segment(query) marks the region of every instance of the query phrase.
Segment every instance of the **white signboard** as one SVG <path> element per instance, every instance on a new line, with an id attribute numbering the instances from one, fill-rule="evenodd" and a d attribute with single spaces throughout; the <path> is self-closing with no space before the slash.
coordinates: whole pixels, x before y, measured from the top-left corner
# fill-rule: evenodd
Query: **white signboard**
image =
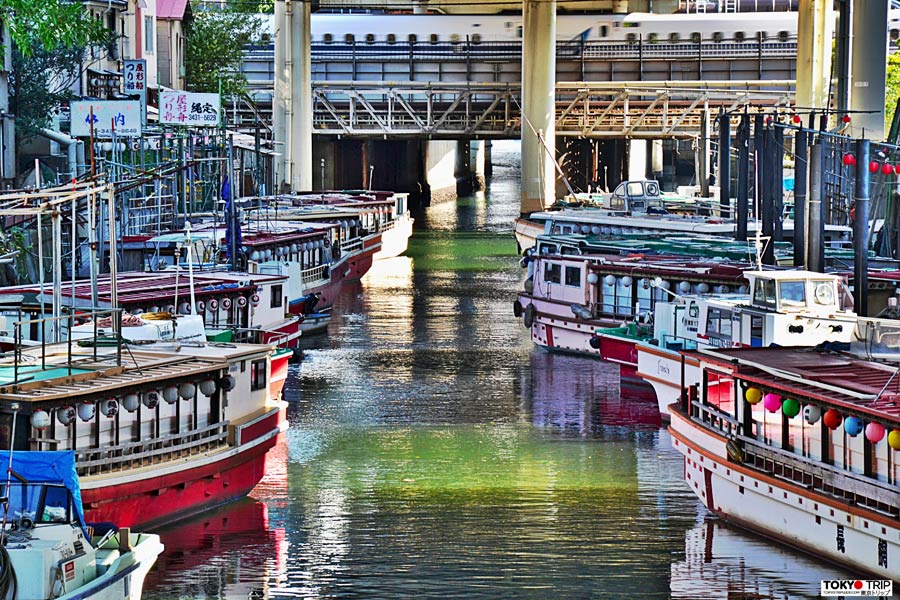
<path id="1" fill-rule="evenodd" d="M 160 93 L 159 123 L 163 124 L 193 126 L 219 126 L 220 94 L 208 93 L 195 93 L 179 91 L 165 91 Z"/>
<path id="2" fill-rule="evenodd" d="M 139 137 L 141 133 L 141 109 L 140 102 L 136 100 L 127 101 L 113 100 L 97 100 L 95 101 L 74 101 L 70 104 L 71 114 L 71 136 L 76 137 L 89 137 L 91 133 L 91 121 L 93 115 L 93 134 L 95 138 L 112 138 L 114 130 L 116 137 Z"/>
<path id="3" fill-rule="evenodd" d="M 124 81 L 123 90 L 124 94 L 131 96 L 135 95 L 145 97 L 146 95 L 146 59 L 128 59 L 124 61 Z"/>

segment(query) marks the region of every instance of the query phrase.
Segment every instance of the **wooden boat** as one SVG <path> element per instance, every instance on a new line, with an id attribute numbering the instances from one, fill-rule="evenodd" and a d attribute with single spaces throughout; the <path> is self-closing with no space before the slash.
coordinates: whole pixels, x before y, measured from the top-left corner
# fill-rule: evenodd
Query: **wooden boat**
<path id="1" fill-rule="evenodd" d="M 701 375 L 699 385 L 686 384 L 678 402 L 670 406 L 673 446 L 684 455 L 685 481 L 706 507 L 723 519 L 882 581 L 879 595 L 891 596 L 890 580 L 900 581 L 900 486 L 900 460 L 900 386 L 894 367 L 845 354 L 789 348 L 743 348 L 683 352 L 685 357 L 696 361 Z"/>

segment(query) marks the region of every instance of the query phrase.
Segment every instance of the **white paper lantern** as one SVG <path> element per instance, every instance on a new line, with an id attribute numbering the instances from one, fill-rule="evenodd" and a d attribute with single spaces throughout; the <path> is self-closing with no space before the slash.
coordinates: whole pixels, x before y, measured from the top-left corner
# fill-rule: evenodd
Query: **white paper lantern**
<path id="1" fill-rule="evenodd" d="M 209 397 L 213 395 L 216 389 L 216 383 L 211 379 L 205 379 L 200 382 L 199 387 L 201 393 L 206 396 Z"/>
<path id="2" fill-rule="evenodd" d="M 48 427 L 51 423 L 51 418 L 48 412 L 38 408 L 32 415 L 30 420 L 31 424 L 35 429 L 42 430 Z"/>
<path id="3" fill-rule="evenodd" d="M 169 404 L 172 404 L 176 402 L 178 398 L 178 386 L 168 386 L 163 389 L 162 396 L 165 401 Z"/>
<path id="4" fill-rule="evenodd" d="M 140 402 L 139 396 L 135 393 L 130 393 L 125 395 L 122 399 L 122 406 L 129 412 L 133 412 L 137 409 Z"/>
<path id="5" fill-rule="evenodd" d="M 77 413 L 79 417 L 82 421 L 90 421 L 94 417 L 95 411 L 95 407 L 94 403 L 90 402 L 83 402 L 78 405 L 77 409 Z"/>
<path id="6" fill-rule="evenodd" d="M 70 406 L 64 406 L 55 410 L 58 420 L 62 425 L 67 426 L 73 422 L 75 418 L 76 414 L 74 407 Z"/>
<path id="7" fill-rule="evenodd" d="M 182 399 L 187 400 L 194 398 L 196 391 L 196 386 L 192 383 L 188 382 L 184 382 L 179 385 L 178 390 L 178 394 Z"/>

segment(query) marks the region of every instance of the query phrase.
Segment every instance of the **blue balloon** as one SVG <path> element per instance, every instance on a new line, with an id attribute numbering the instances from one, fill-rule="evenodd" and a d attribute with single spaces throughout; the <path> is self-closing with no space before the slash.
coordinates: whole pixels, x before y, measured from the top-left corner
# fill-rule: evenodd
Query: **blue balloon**
<path id="1" fill-rule="evenodd" d="M 859 435 L 863 429 L 863 424 L 862 420 L 856 417 L 851 416 L 844 419 L 844 428 L 846 433 L 852 437 Z"/>

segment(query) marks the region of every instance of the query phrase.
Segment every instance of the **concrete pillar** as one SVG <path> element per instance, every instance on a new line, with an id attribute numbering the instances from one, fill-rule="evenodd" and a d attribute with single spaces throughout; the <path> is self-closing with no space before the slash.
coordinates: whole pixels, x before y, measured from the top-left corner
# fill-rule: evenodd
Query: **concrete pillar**
<path id="1" fill-rule="evenodd" d="M 647 140 L 639 139 L 632 139 L 628 141 L 629 146 L 628 157 L 628 180 L 644 180 L 647 176 L 647 161 L 648 147 Z"/>
<path id="2" fill-rule="evenodd" d="M 524 29 L 522 71 L 522 108 L 524 117 L 522 127 L 522 198 L 521 213 L 529 213 L 541 210 L 555 202 L 555 103 L 556 29 L 556 0 L 523 0 L 523 17 Z M 543 144 L 538 137 L 538 132 L 542 132 Z"/>
<path id="3" fill-rule="evenodd" d="M 850 110 L 861 111 L 852 115 L 852 136 L 862 136 L 874 140 L 884 140 L 886 65 L 888 34 L 888 0 L 867 0 L 863 2 L 854 2 L 853 9 L 852 32 Z"/>
<path id="4" fill-rule="evenodd" d="M 425 160 L 425 179 L 430 192 L 430 202 L 440 202 L 456 199 L 457 195 L 456 165 L 457 161 L 457 145 L 456 141 L 436 140 L 429 140 L 424 144 Z"/>
<path id="5" fill-rule="evenodd" d="M 831 76 L 832 41 L 835 21 L 832 3 L 815 0 L 800 0 L 798 15 L 798 34 L 796 102 L 797 106 L 821 109 L 828 107 L 829 93 L 829 84 Z"/>
<path id="6" fill-rule="evenodd" d="M 487 142 L 484 140 L 472 140 L 470 143 L 470 149 L 469 153 L 470 161 L 470 165 L 469 170 L 473 188 L 473 191 L 482 191 L 486 189 L 486 150 Z"/>
<path id="7" fill-rule="evenodd" d="M 663 140 L 652 140 L 651 143 L 650 154 L 651 170 L 654 177 L 660 176 L 663 171 Z"/>
<path id="8" fill-rule="evenodd" d="M 460 140 L 456 142 L 455 176 L 457 184 L 456 189 L 458 196 L 467 196 L 471 194 L 473 190 L 473 177 L 471 159 L 471 148 L 469 140 Z"/>
<path id="9" fill-rule="evenodd" d="M 286 186 L 294 190 L 310 190 L 312 186 L 312 118 L 310 32 L 310 3 L 286 0 L 275 7 L 275 96 L 273 110 L 274 135 L 276 144 L 276 151 L 281 153 L 280 160 L 276 160 L 276 187 Z"/>
<path id="10" fill-rule="evenodd" d="M 484 173 L 486 181 L 492 177 L 492 144 L 491 140 L 484 140 Z"/>

